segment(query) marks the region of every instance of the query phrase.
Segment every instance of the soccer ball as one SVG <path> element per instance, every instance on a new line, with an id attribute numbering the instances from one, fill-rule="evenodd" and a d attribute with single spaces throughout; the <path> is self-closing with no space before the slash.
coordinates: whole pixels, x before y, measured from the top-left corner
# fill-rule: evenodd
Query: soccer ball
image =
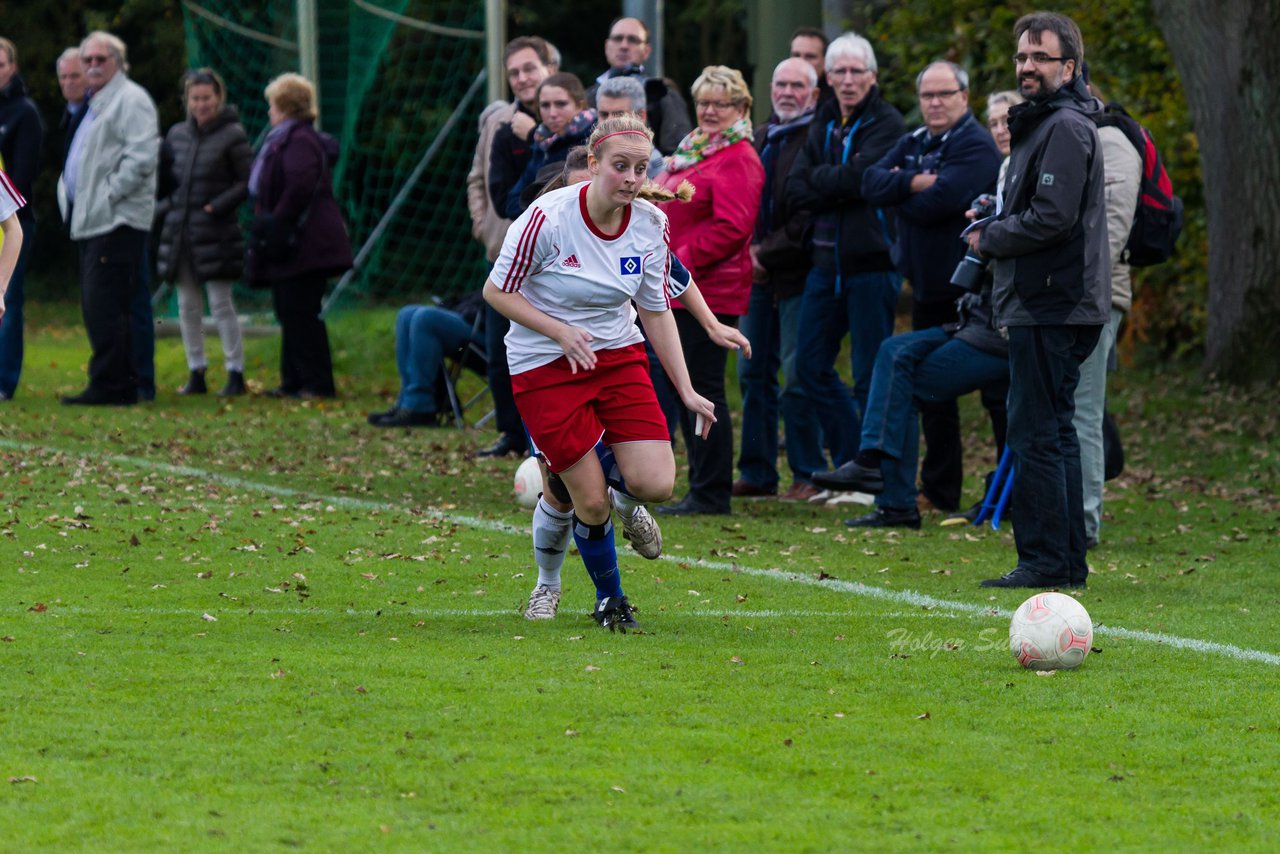
<path id="1" fill-rule="evenodd" d="M 519 466 L 515 474 L 513 490 L 517 502 L 520 506 L 531 509 L 536 506 L 541 489 L 541 475 L 537 458 L 532 456 L 524 459 Z"/>
<path id="2" fill-rule="evenodd" d="M 1091 619 L 1085 608 L 1073 597 L 1057 592 L 1039 593 L 1022 603 L 1013 616 L 1010 626 L 1010 650 L 1022 666 L 1036 670 L 1072 669 L 1080 665 L 1089 653 L 1093 635 Z"/>

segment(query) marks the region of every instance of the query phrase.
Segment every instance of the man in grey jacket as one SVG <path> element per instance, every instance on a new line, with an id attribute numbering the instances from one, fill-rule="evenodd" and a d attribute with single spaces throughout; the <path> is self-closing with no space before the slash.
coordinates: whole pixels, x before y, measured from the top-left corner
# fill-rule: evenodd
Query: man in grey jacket
<path id="1" fill-rule="evenodd" d="M 90 101 L 74 131 L 58 190 L 59 203 L 71 236 L 80 246 L 82 311 L 92 350 L 88 371 L 88 385 L 82 393 L 62 398 L 64 403 L 86 405 L 131 405 L 138 401 L 137 370 L 130 334 L 130 305 L 144 256 L 144 247 L 154 214 L 159 153 L 159 135 L 157 109 L 147 92 L 128 78 L 124 42 L 106 32 L 93 32 L 79 45 Z"/>
<path id="2" fill-rule="evenodd" d="M 1110 285 L 1102 154 L 1093 118 L 1102 107 L 1088 92 L 1080 74 L 1085 52 L 1079 28 L 1069 17 L 1040 11 L 1021 17 L 1013 30 L 1018 43 L 1015 64 L 1020 91 L 1029 101 L 1010 110 L 1011 160 L 995 220 L 967 235 L 972 249 L 994 259 L 994 301 L 998 326 L 1008 328 L 1010 371 L 1007 441 L 1015 456 L 1016 478 L 1012 508 L 1019 563 L 1007 575 L 981 582 L 988 587 L 1030 587 L 1085 586 L 1087 573 L 1080 448 L 1073 422 L 1075 392 L 1082 362 L 1091 354 L 1110 315 Z"/>

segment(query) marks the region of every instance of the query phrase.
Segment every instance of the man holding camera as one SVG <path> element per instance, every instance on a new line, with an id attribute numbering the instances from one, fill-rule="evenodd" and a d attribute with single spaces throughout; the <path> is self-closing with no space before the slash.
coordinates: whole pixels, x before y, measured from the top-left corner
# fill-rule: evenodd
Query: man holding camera
<path id="1" fill-rule="evenodd" d="M 1081 75 L 1084 53 L 1081 31 L 1069 17 L 1039 11 L 1020 18 L 1013 29 L 1018 44 L 1014 60 L 1020 91 L 1029 101 L 1010 109 L 1011 158 L 997 218 L 967 235 L 971 250 L 993 260 L 995 310 L 998 324 L 1008 330 L 1010 373 L 1008 442 L 1015 455 L 1016 487 L 1011 498 L 1019 563 L 1007 575 L 981 582 L 984 587 L 1032 587 L 1085 586 L 1088 573 L 1082 497 L 1080 446 L 1073 422 L 1075 393 L 1082 363 L 1094 349 L 1110 312 L 1109 262 L 1102 155 L 1094 119 L 1101 106 L 1088 92 Z"/>
<path id="2" fill-rule="evenodd" d="M 966 247 L 959 234 L 967 224 L 965 213 L 977 195 L 993 191 L 1002 158 L 989 131 L 975 119 L 969 107 L 969 76 L 962 67 L 946 61 L 929 64 L 915 79 L 924 125 L 902 137 L 894 148 L 862 174 L 862 195 L 869 204 L 893 208 L 897 216 L 897 233 L 892 253 L 896 267 L 912 285 L 912 329 L 916 331 L 956 322 L 956 301 L 965 291 L 950 281 Z M 948 511 L 959 507 L 963 476 L 959 413 L 955 400 L 922 401 L 920 406 L 927 451 L 921 473 L 922 492 L 934 506 Z"/>

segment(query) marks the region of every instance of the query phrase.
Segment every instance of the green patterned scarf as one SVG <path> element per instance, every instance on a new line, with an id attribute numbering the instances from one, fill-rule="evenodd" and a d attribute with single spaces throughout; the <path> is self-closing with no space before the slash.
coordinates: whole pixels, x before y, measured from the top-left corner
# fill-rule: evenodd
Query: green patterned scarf
<path id="1" fill-rule="evenodd" d="M 681 141 L 673 155 L 668 158 L 666 168 L 668 172 L 675 173 L 691 167 L 708 158 L 719 151 L 744 139 L 751 139 L 752 127 L 749 117 L 744 116 L 722 132 L 709 135 L 700 128 L 696 127 Z"/>

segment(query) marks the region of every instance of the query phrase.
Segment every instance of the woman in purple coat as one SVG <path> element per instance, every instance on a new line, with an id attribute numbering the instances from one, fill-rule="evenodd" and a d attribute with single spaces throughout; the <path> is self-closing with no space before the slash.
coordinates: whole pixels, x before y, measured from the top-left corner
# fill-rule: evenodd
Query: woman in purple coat
<path id="1" fill-rule="evenodd" d="M 320 314 L 322 299 L 328 280 L 352 267 L 352 254 L 348 235 L 333 194 L 330 156 L 324 141 L 314 128 L 316 92 L 312 83 L 298 74 L 288 73 L 275 78 L 265 89 L 271 128 L 253 164 L 249 184 L 254 213 L 246 277 L 255 286 L 272 288 L 274 309 L 282 332 L 280 386 L 266 394 L 275 397 L 334 397 L 335 390 L 327 331 Z"/>

